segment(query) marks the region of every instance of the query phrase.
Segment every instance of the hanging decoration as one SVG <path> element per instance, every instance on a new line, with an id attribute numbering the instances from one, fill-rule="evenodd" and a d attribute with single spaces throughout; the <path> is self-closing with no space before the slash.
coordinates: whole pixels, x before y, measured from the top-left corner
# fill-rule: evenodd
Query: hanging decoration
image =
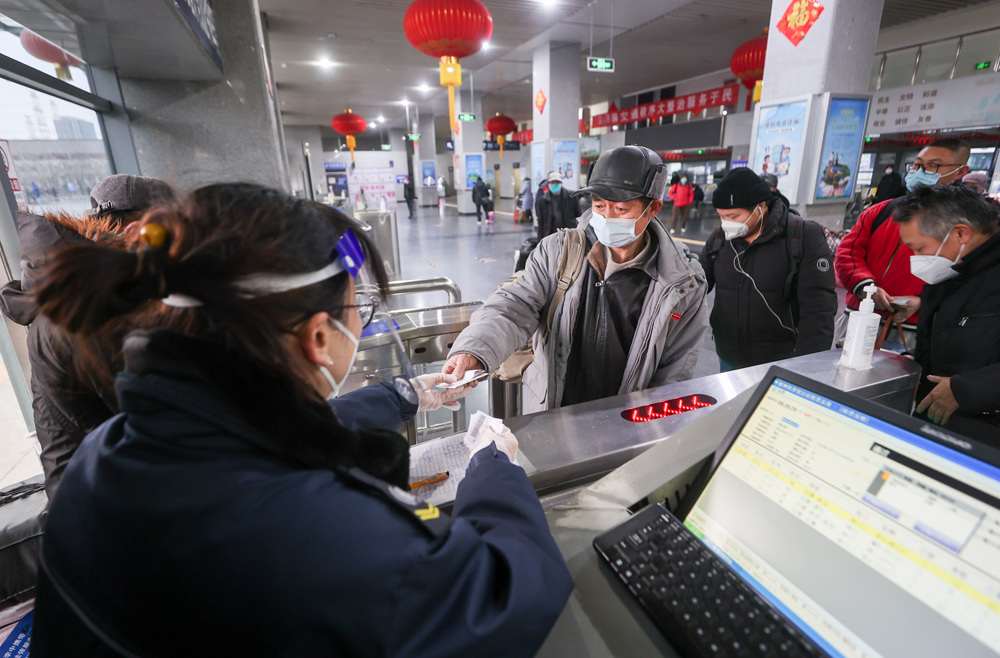
<path id="1" fill-rule="evenodd" d="M 351 153 L 352 162 L 354 162 L 354 150 L 356 146 L 356 140 L 354 136 L 363 132 L 367 127 L 367 122 L 363 117 L 357 114 L 353 113 L 351 109 L 346 109 L 345 112 L 333 117 L 331 124 L 334 130 L 339 133 L 346 136 L 346 141 Z"/>
<path id="2" fill-rule="evenodd" d="M 483 44 L 491 38 L 493 31 L 493 19 L 485 5 L 479 0 L 415 0 L 408 8 L 404 16 L 404 29 L 410 43 L 420 52 L 440 60 L 440 85 L 448 87 L 450 120 L 453 132 L 458 133 L 455 106 L 455 88 L 462 85 L 460 58 L 471 56 L 480 50 Z"/>
<path id="3" fill-rule="evenodd" d="M 778 30 L 789 39 L 792 44 L 797 47 L 817 21 L 824 8 L 817 0 L 793 0 L 777 23 Z"/>
<path id="4" fill-rule="evenodd" d="M 78 67 L 83 66 L 84 62 L 54 43 L 46 39 L 30 29 L 25 28 L 21 31 L 19 39 L 24 50 L 38 59 L 54 64 L 56 75 L 60 80 L 69 81 L 73 79 L 69 67 L 74 66 Z"/>
<path id="5" fill-rule="evenodd" d="M 731 57 L 730 66 L 733 72 L 742 82 L 748 91 L 753 90 L 757 82 L 763 79 L 765 60 L 767 46 L 768 30 L 766 27 L 760 36 L 745 42 L 738 46 Z M 746 110 L 749 111 L 752 97 L 751 93 L 747 94 Z"/>
<path id="6" fill-rule="evenodd" d="M 495 116 L 489 119 L 486 123 L 486 128 L 491 134 L 500 147 L 500 157 L 503 158 L 503 149 L 506 139 L 506 135 L 515 131 L 517 126 L 513 119 L 504 115 L 498 111 Z"/>

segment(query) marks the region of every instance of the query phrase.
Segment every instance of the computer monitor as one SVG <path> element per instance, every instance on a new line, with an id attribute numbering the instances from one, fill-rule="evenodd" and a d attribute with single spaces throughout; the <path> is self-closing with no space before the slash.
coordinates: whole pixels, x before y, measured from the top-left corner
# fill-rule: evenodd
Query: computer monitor
<path id="1" fill-rule="evenodd" d="M 774 367 L 676 516 L 764 597 L 832 656 L 991 656 L 1000 653 L 1000 459 L 999 452 Z"/>

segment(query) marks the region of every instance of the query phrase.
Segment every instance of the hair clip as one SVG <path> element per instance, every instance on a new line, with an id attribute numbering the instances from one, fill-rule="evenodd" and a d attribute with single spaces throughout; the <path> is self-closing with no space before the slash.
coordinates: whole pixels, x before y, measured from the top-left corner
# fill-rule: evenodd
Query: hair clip
<path id="1" fill-rule="evenodd" d="M 146 223 L 140 230 L 140 240 L 148 247 L 156 249 L 164 247 L 167 243 L 168 233 L 166 228 L 159 224 L 155 223 Z"/>

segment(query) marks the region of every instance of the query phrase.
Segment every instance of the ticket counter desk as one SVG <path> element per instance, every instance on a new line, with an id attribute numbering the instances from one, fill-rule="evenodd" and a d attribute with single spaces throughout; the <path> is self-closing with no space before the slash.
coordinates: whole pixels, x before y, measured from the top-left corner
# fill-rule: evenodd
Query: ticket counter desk
<path id="1" fill-rule="evenodd" d="M 653 625 L 617 592 L 600 566 L 591 542 L 596 536 L 629 518 L 628 508 L 645 498 L 674 505 L 707 458 L 713 453 L 771 364 L 705 377 L 631 394 L 507 420 L 519 441 L 519 458 L 545 506 L 550 528 L 575 578 L 576 589 L 541 651 L 539 656 L 631 656 L 676 655 Z M 872 370 L 857 372 L 838 367 L 839 349 L 780 361 L 776 365 L 908 413 L 919 378 L 919 365 L 896 354 L 877 352 Z M 448 437 L 412 447 L 411 463 L 435 448 L 434 444 Z M 669 413 L 682 405 L 693 409 L 681 413 Z M 625 417 L 641 419 L 652 415 L 652 420 L 636 422 Z"/>

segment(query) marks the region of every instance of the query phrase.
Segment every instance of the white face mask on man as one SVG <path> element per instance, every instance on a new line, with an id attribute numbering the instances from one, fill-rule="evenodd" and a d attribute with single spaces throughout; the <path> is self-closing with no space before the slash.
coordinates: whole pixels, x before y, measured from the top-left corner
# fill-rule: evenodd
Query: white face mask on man
<path id="1" fill-rule="evenodd" d="M 758 210 L 760 210 L 760 206 L 757 206 L 745 222 L 740 222 L 722 219 L 721 224 L 725 239 L 728 241 L 746 236 L 749 232 L 749 224 Z"/>
<path id="2" fill-rule="evenodd" d="M 331 386 L 332 392 L 326 397 L 329 400 L 336 398 L 339 394 L 341 388 L 350 374 L 356 357 L 360 341 L 347 327 L 337 320 L 330 318 L 329 322 L 349 339 L 353 345 L 352 353 L 349 362 L 342 378 L 339 382 L 333 377 L 328 367 L 320 364 L 318 367 L 321 373 Z M 333 366 L 333 359 L 328 356 L 328 365 Z"/>
<path id="3" fill-rule="evenodd" d="M 652 203 L 651 201 L 637 218 L 616 218 L 610 219 L 593 210 L 590 225 L 594 230 L 599 242 L 607 247 L 618 248 L 627 246 L 640 237 L 635 234 L 635 225 L 647 212 Z"/>
<path id="4" fill-rule="evenodd" d="M 965 244 L 961 244 L 959 252 L 954 261 L 948 259 L 939 255 L 944 245 L 948 240 L 954 229 L 954 227 L 942 242 L 934 256 L 922 255 L 911 255 L 910 260 L 911 274 L 931 285 L 939 283 L 955 277 L 959 274 L 952 266 L 958 263 L 964 251 Z"/>

